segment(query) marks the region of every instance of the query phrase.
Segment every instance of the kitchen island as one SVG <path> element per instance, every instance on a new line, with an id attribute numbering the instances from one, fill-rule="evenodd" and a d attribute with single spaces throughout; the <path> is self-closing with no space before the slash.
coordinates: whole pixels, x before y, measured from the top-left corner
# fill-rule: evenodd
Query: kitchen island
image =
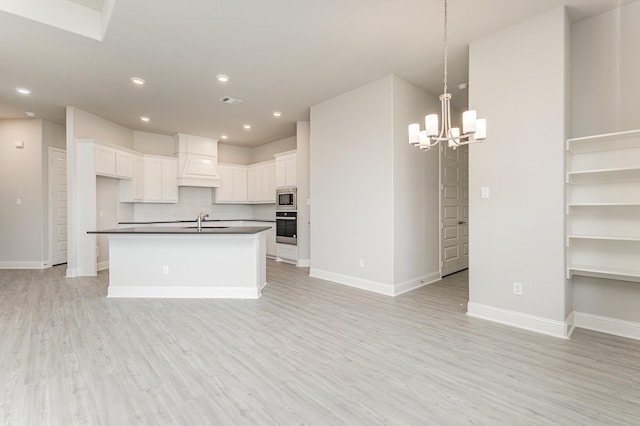
<path id="1" fill-rule="evenodd" d="M 91 234 L 106 234 L 109 239 L 109 278 L 108 297 L 154 298 L 227 298 L 258 299 L 266 282 L 266 231 L 271 228 L 262 226 L 214 227 L 204 226 L 200 229 L 194 226 L 176 227 L 142 226 L 138 227 L 113 229 L 87 232 Z"/>

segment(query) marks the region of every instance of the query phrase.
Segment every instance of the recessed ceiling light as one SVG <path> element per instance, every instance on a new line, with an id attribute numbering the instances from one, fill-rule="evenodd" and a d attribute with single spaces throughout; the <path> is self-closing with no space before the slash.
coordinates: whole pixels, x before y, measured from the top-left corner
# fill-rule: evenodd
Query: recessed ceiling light
<path id="1" fill-rule="evenodd" d="M 221 135 L 221 139 L 226 139 L 224 140 L 228 139 L 228 136 L 227 135 Z"/>
<path id="2" fill-rule="evenodd" d="M 281 117 L 282 113 L 278 111 L 274 111 L 276 112 L 273 112 L 273 116 L 276 117 Z"/>
<path id="3" fill-rule="evenodd" d="M 135 85 L 143 85 L 145 84 L 145 80 L 142 78 L 136 77 L 132 77 L 131 80 Z"/>
<path id="4" fill-rule="evenodd" d="M 249 130 L 251 129 L 251 125 L 247 124 L 243 125 L 243 127 L 245 130 Z"/>
<path id="5" fill-rule="evenodd" d="M 218 74 L 216 77 L 219 82 L 225 83 L 229 81 L 229 76 L 222 74 Z"/>
<path id="6" fill-rule="evenodd" d="M 26 88 L 16 88 L 16 91 L 21 94 L 26 95 L 30 94 L 31 92 L 32 91 Z"/>
<path id="7" fill-rule="evenodd" d="M 144 122 L 149 122 L 150 120 L 150 118 L 148 117 L 143 116 L 139 118 L 141 119 L 140 120 Z"/>
<path id="8" fill-rule="evenodd" d="M 33 112 L 25 112 L 25 115 L 30 118 L 33 118 L 37 115 Z"/>

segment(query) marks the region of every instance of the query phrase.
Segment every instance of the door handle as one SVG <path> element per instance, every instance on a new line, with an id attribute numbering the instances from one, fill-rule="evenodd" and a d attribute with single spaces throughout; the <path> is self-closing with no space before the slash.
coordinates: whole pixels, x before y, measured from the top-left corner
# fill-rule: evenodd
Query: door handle
<path id="1" fill-rule="evenodd" d="M 460 224 L 464 224 L 468 222 L 460 221 L 458 223 L 460 226 Z"/>

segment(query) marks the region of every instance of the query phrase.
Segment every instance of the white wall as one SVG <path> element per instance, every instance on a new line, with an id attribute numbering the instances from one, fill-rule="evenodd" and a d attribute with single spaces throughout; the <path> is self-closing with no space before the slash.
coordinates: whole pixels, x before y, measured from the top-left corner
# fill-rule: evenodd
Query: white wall
<path id="1" fill-rule="evenodd" d="M 311 107 L 310 162 L 310 185 L 312 197 L 311 214 L 313 221 L 311 228 L 311 275 L 327 277 L 329 273 L 336 282 L 342 277 L 352 280 L 362 280 L 362 285 L 370 287 L 391 288 L 393 279 L 392 256 L 393 232 L 392 197 L 393 179 L 392 160 L 393 147 L 392 110 L 393 78 L 389 76 L 343 94 Z M 364 267 L 359 267 L 359 259 L 363 259 Z"/>
<path id="2" fill-rule="evenodd" d="M 307 200 L 310 199 L 309 172 L 310 126 L 310 122 L 297 122 L 296 127 L 296 147 L 297 153 L 296 157 L 297 177 L 297 234 L 298 266 L 310 266 L 310 205 L 307 204 Z"/>
<path id="3" fill-rule="evenodd" d="M 470 47 L 470 105 L 488 120 L 488 138 L 486 142 L 470 146 L 469 174 L 470 202 L 470 282 L 469 313 L 558 335 L 565 333 L 563 323 L 569 314 L 565 301 L 568 289 L 564 274 L 564 144 L 567 134 L 566 79 L 570 53 L 567 48 L 567 20 L 564 8 L 557 8 L 546 13 L 510 27 L 472 43 Z M 513 282 L 523 283 L 523 296 L 517 296 L 512 293 Z M 490 188 L 490 199 L 480 199 L 480 187 Z"/>
<path id="4" fill-rule="evenodd" d="M 640 128 L 640 121 L 638 110 L 640 103 L 640 57 L 638 53 L 638 45 L 640 38 L 640 1 L 628 5 L 577 23 L 572 26 L 572 41 L 573 45 L 572 60 L 572 101 L 573 105 L 572 122 L 572 137 L 614 132 Z"/>
<path id="5" fill-rule="evenodd" d="M 168 156 L 175 156 L 176 152 L 174 138 L 171 136 L 157 134 L 146 132 L 134 131 L 133 134 L 134 138 L 133 147 L 134 150 L 141 153 L 148 154 Z"/>
<path id="6" fill-rule="evenodd" d="M 48 147 L 64 148 L 64 128 L 58 124 L 38 119 L 14 119 L 12 120 L 0 120 L 0 207 L 0 268 L 40 268 L 48 266 L 49 255 L 48 248 Z M 24 141 L 24 148 L 18 149 L 13 145 L 17 141 Z M 17 204 L 17 199 L 21 199 L 21 205 Z"/>
<path id="7" fill-rule="evenodd" d="M 116 123 L 83 110 L 71 107 L 73 111 L 73 118 L 72 122 L 74 138 L 90 138 L 131 149 L 134 147 L 134 134 L 133 130 Z"/>
<path id="8" fill-rule="evenodd" d="M 297 141 L 295 136 L 286 138 L 256 147 L 251 150 L 251 163 L 257 163 L 274 159 L 274 154 L 297 149 L 296 148 Z"/>
<path id="9" fill-rule="evenodd" d="M 439 238 L 439 164 L 438 147 L 425 152 L 420 150 L 408 143 L 408 125 L 412 123 L 423 123 L 426 114 L 440 111 L 440 103 L 437 95 L 432 95 L 395 76 L 393 82 L 394 95 L 393 100 L 393 198 L 394 212 L 393 217 L 394 283 L 413 282 L 423 278 L 429 281 L 440 277 L 439 256 L 440 245 Z"/>
<path id="10" fill-rule="evenodd" d="M 640 58 L 638 51 L 640 36 L 640 1 L 574 24 L 572 28 L 572 101 L 573 105 L 572 124 L 572 137 L 621 131 L 640 128 L 640 116 L 638 109 L 640 102 Z M 636 283 L 575 276 L 572 280 L 574 297 L 573 309 L 578 312 L 631 321 L 640 322 L 640 286 Z"/>
<path id="11" fill-rule="evenodd" d="M 421 281 L 431 282 L 440 278 L 438 229 L 439 225 L 438 152 L 422 152 L 408 144 L 407 124 L 421 120 L 432 108 L 438 110 L 437 98 L 395 76 L 391 75 L 311 107 L 310 169 L 311 205 L 311 275 L 389 295 L 393 295 L 422 285 Z M 360 258 L 365 267 L 359 267 Z"/>
<path id="12" fill-rule="evenodd" d="M 43 242 L 44 226 L 43 219 L 44 211 L 42 178 L 42 120 L 15 119 L 15 120 L 0 120 L 0 206 L 0 267 L 21 267 L 32 268 L 41 267 L 44 260 L 43 251 Z M 13 145 L 17 141 L 24 141 L 24 148 L 18 149 Z M 17 204 L 17 199 L 21 199 L 21 205 Z"/>
<path id="13" fill-rule="evenodd" d="M 218 143 L 218 161 L 221 162 L 236 164 L 247 165 L 252 164 L 252 150 L 251 148 L 235 146 L 228 144 L 222 143 Z"/>

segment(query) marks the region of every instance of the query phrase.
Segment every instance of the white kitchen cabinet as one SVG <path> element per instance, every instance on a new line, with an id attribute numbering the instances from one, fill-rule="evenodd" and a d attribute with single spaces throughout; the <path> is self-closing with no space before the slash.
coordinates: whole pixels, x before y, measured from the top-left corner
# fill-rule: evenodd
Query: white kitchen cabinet
<path id="1" fill-rule="evenodd" d="M 275 169 L 276 188 L 295 186 L 297 185 L 297 155 L 294 151 L 281 154 L 276 154 Z"/>
<path id="2" fill-rule="evenodd" d="M 143 202 L 172 203 L 178 203 L 177 171 L 177 159 L 168 157 L 144 156 L 143 160 L 144 190 Z"/>
<path id="3" fill-rule="evenodd" d="M 118 182 L 120 186 L 119 190 L 120 202 L 141 202 L 144 198 L 144 180 L 143 161 L 143 157 L 138 155 L 132 155 L 133 179 L 122 179 Z"/>
<path id="4" fill-rule="evenodd" d="M 275 162 L 274 161 L 264 164 L 261 168 L 261 201 L 267 203 L 275 203 Z"/>
<path id="5" fill-rule="evenodd" d="M 218 168 L 218 172 L 221 179 L 221 186 L 215 189 L 215 203 L 227 203 L 231 204 L 236 203 L 247 203 L 248 199 L 247 176 L 247 171 L 246 166 L 238 165 L 220 165 Z"/>
<path id="6" fill-rule="evenodd" d="M 95 174 L 103 176 L 114 177 L 124 179 L 132 179 L 134 174 L 134 155 L 128 152 L 122 151 L 98 144 L 94 144 L 95 162 Z"/>
<path id="7" fill-rule="evenodd" d="M 640 130 L 568 139 L 566 147 L 566 244 L 567 278 L 577 275 L 636 282 L 640 282 L 640 194 Z"/>
<path id="8" fill-rule="evenodd" d="M 126 179 L 134 179 L 134 165 L 135 159 L 134 155 L 126 152 L 120 151 L 116 151 L 115 176 L 119 178 Z"/>
<path id="9" fill-rule="evenodd" d="M 98 175 L 111 177 L 115 176 L 116 170 L 116 153 L 113 149 L 96 144 L 94 145 L 95 159 L 95 173 Z"/>
<path id="10" fill-rule="evenodd" d="M 276 260 L 284 262 L 293 264 L 297 264 L 297 256 L 298 258 L 297 246 L 288 244 L 276 243 Z"/>
<path id="11" fill-rule="evenodd" d="M 240 204 L 275 203 L 275 161 L 270 161 L 247 166 L 241 165 L 223 164 L 219 165 L 218 169 L 222 182 L 220 187 L 216 189 L 215 198 L 215 203 Z"/>

